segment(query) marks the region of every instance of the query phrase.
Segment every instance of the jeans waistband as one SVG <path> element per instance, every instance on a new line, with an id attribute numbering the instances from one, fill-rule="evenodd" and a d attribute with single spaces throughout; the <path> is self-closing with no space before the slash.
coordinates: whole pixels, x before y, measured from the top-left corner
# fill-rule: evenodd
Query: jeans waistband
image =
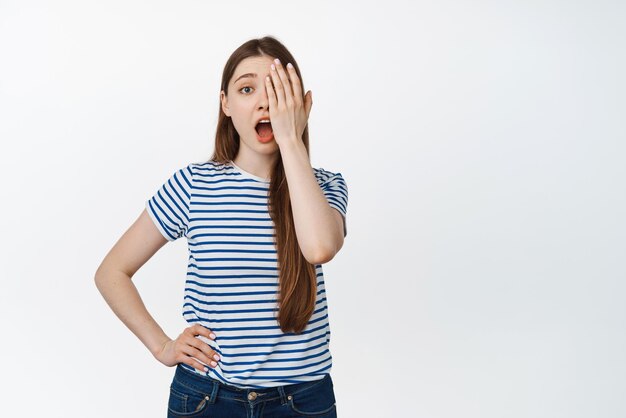
<path id="1" fill-rule="evenodd" d="M 256 403 L 256 401 L 265 401 L 273 399 L 280 398 L 282 403 L 287 403 L 289 396 L 331 379 L 330 374 L 325 374 L 323 378 L 317 380 L 293 384 L 264 388 L 242 388 L 224 383 L 209 376 L 202 376 L 186 369 L 179 363 L 176 368 L 175 374 L 175 378 L 181 384 L 191 389 L 210 396 L 210 403 L 214 402 L 218 395 L 223 398 Z"/>

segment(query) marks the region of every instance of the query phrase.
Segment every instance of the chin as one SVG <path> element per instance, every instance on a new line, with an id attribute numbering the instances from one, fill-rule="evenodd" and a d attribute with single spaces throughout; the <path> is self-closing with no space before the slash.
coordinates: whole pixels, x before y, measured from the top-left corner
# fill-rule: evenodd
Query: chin
<path id="1" fill-rule="evenodd" d="M 279 153 L 279 148 L 277 144 L 272 145 L 270 144 L 256 144 L 253 142 L 251 146 L 250 142 L 245 142 L 245 146 L 250 152 L 258 155 L 271 156 Z M 241 150 L 241 143 L 239 149 L 240 147 L 239 153 Z"/>

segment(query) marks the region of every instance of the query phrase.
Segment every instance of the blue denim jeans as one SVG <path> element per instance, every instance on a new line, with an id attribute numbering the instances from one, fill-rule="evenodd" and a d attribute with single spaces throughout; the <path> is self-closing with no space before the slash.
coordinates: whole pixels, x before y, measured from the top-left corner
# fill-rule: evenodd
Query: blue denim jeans
<path id="1" fill-rule="evenodd" d="M 269 388 L 253 389 L 247 389 L 225 384 L 208 376 L 199 375 L 182 367 L 179 363 L 176 367 L 175 375 L 170 387 L 170 395 L 168 403 L 168 418 L 189 417 L 236 418 L 285 418 L 300 417 L 337 418 L 336 403 L 332 379 L 329 373 L 324 378 L 319 380 Z"/>

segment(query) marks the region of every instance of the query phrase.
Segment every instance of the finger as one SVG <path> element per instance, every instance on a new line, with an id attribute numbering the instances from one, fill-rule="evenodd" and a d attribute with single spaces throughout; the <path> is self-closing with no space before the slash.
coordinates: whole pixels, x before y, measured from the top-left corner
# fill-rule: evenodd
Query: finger
<path id="1" fill-rule="evenodd" d="M 278 107 L 285 102 L 285 95 L 283 86 L 274 63 L 272 63 L 271 66 L 271 71 L 270 71 L 273 84 L 276 96 L 277 102 Z"/>
<path id="2" fill-rule="evenodd" d="M 290 62 L 287 65 L 287 70 L 291 81 L 294 100 L 295 104 L 301 104 L 303 100 L 302 99 L 302 90 L 301 83 L 294 66 Z"/>
<path id="3" fill-rule="evenodd" d="M 199 324 L 195 324 L 194 327 L 194 331 L 197 333 L 194 335 L 202 335 L 210 339 L 216 340 L 216 335 L 209 329 Z"/>
<path id="4" fill-rule="evenodd" d="M 295 102 L 294 101 L 292 90 L 290 83 L 289 77 L 287 73 L 280 62 L 280 60 L 276 59 L 275 64 L 276 70 L 281 81 L 282 86 L 284 90 L 286 104 L 291 105 Z"/>
<path id="5" fill-rule="evenodd" d="M 188 345 L 186 345 L 182 347 L 181 351 L 186 355 L 193 358 L 198 360 L 207 365 L 211 363 L 212 360 L 204 353 L 196 347 Z"/>
<path id="6" fill-rule="evenodd" d="M 272 82 L 269 76 L 266 76 L 265 83 L 267 93 L 269 102 L 269 106 L 272 110 L 273 109 L 277 107 L 277 100 L 272 83 Z"/>
<path id="7" fill-rule="evenodd" d="M 197 334 L 198 335 L 201 335 L 209 339 L 215 340 L 216 338 L 215 334 L 209 329 L 199 324 L 195 324 L 195 325 L 189 327 L 184 330 L 184 333 L 191 336 L 195 338 Z"/>
<path id="8" fill-rule="evenodd" d="M 177 363 L 183 363 L 188 365 L 202 372 L 208 372 L 209 369 L 206 364 L 201 363 L 201 362 L 185 353 L 184 350 L 178 350 L 175 357 Z M 185 345 L 181 345 L 181 347 L 183 346 Z"/>
<path id="9" fill-rule="evenodd" d="M 216 360 L 220 360 L 220 356 L 211 346 L 197 338 L 193 337 L 189 337 L 184 341 L 187 345 L 203 353 L 207 358 L 206 360 L 210 360 L 212 359 Z"/>
<path id="10" fill-rule="evenodd" d="M 209 368 L 205 365 L 199 362 L 191 357 L 184 356 L 184 358 L 179 361 L 179 363 L 183 363 L 188 365 L 194 368 L 202 373 L 205 373 L 209 371 Z"/>
<path id="11" fill-rule="evenodd" d="M 201 361 L 205 364 L 210 365 L 213 367 L 217 366 L 217 360 L 211 358 L 211 354 L 206 355 L 208 354 L 196 347 L 188 345 L 183 347 L 182 352 Z"/>
<path id="12" fill-rule="evenodd" d="M 312 92 L 310 91 L 306 93 L 304 105 L 306 111 L 307 119 L 309 117 L 312 106 Z"/>

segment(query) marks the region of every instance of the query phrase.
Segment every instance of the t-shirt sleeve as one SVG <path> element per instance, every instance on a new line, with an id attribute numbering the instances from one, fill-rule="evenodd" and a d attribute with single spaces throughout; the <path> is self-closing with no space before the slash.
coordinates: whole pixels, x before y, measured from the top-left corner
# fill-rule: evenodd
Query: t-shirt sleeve
<path id="1" fill-rule="evenodd" d="M 146 208 L 147 212 L 161 234 L 169 241 L 174 241 L 182 236 L 186 236 L 189 226 L 189 220 L 192 185 L 192 175 L 191 164 L 175 171 L 146 202 Z"/>
<path id="2" fill-rule="evenodd" d="M 323 169 L 319 169 L 317 176 L 318 182 L 330 206 L 336 209 L 343 215 L 344 237 L 347 235 L 347 226 L 346 219 L 348 199 L 348 191 L 347 184 L 341 173 L 333 173 Z"/>

